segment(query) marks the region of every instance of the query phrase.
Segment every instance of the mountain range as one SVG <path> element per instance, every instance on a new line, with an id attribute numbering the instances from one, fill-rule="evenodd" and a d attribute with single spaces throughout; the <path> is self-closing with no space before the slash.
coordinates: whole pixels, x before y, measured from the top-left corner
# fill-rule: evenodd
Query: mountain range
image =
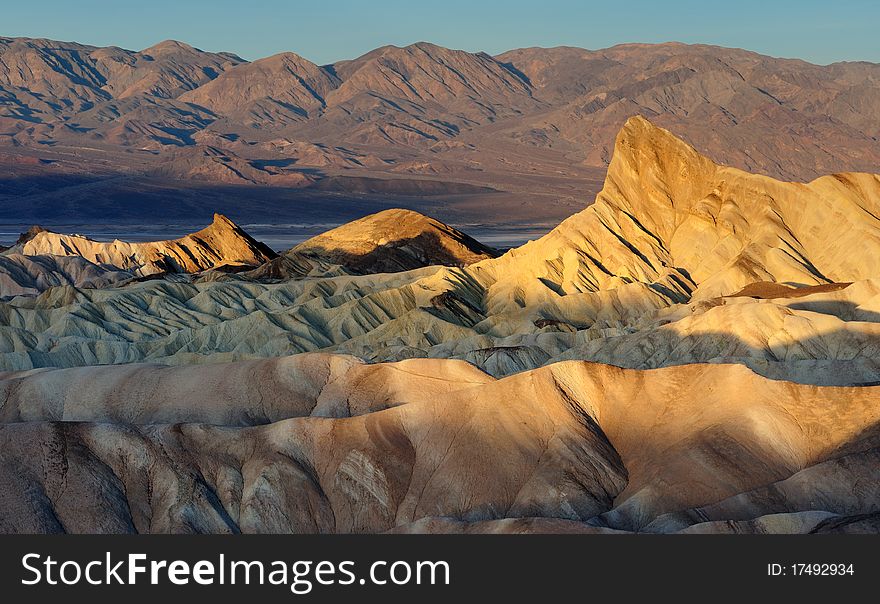
<path id="1" fill-rule="evenodd" d="M 139 52 L 47 40 L 0 38 L 0 221 L 11 238 L 0 250 L 0 533 L 519 532 L 610 533 L 880 533 L 880 140 L 880 66 L 867 63 L 811 64 L 711 46 L 631 44 L 595 51 L 574 48 L 520 49 L 493 56 L 424 44 L 382 47 L 350 61 L 319 66 L 292 52 L 254 61 L 167 41 Z M 530 241 L 501 245 L 483 239 L 484 225 L 527 227 Z M 251 229 L 268 225 L 285 231 L 307 226 L 308 235 L 270 249 Z M 138 240 L 99 236 L 116 222 L 130 225 Z"/>
<path id="2" fill-rule="evenodd" d="M 3 219 L 11 221 L 16 209 L 23 218 L 46 221 L 50 202 L 63 196 L 73 216 L 108 211 L 124 196 L 152 207 L 173 195 L 174 181 L 182 191 L 197 182 L 224 187 L 224 194 L 252 200 L 251 188 L 273 185 L 298 201 L 276 209 L 281 216 L 321 211 L 302 201 L 345 195 L 375 199 L 374 209 L 402 204 L 455 223 L 479 222 L 503 212 L 508 222 L 553 224 L 589 203 L 598 191 L 613 150 L 614 136 L 628 117 L 638 114 L 674 131 L 701 152 L 721 163 L 780 179 L 806 181 L 833 171 L 873 171 L 880 160 L 880 66 L 869 63 L 843 63 L 821 66 L 734 49 L 686 44 L 628 45 L 593 51 L 571 47 L 518 49 L 495 56 L 447 49 L 428 43 L 383 47 L 351 60 L 320 66 L 291 52 L 249 62 L 231 53 L 208 53 L 171 40 L 137 52 L 38 39 L 0 38 L 0 153 L 6 169 Z M 199 222 L 214 212 L 194 202 L 191 211 Z M 233 220 L 255 219 L 243 209 Z"/>

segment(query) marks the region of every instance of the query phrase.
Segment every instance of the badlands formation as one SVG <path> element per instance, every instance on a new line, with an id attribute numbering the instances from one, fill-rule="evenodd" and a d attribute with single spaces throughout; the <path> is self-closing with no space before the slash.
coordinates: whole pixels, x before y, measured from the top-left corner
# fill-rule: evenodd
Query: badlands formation
<path id="1" fill-rule="evenodd" d="M 292 251 L 321 258 L 359 272 L 370 273 L 400 272 L 433 264 L 463 266 L 497 256 L 496 252 L 461 232 L 438 221 L 409 210 L 393 209 L 380 212 L 323 233 L 296 246 Z"/>
<path id="2" fill-rule="evenodd" d="M 223 215 L 215 214 L 212 224 L 204 229 L 177 240 L 141 243 L 130 243 L 117 240 L 110 243 L 97 242 L 78 235 L 61 235 L 47 231 L 39 232 L 32 238 L 17 245 L 12 250 L 26 256 L 77 256 L 96 264 L 113 266 L 143 276 L 164 272 L 175 273 L 193 273 L 224 265 L 242 265 L 255 267 L 275 257 L 275 252 L 253 239 Z"/>
<path id="3" fill-rule="evenodd" d="M 0 297 L 6 298 L 21 295 L 33 295 L 53 287 L 67 285 L 77 288 L 99 288 L 153 275 L 199 272 L 215 268 L 229 270 L 256 268 L 277 256 L 272 250 L 253 239 L 223 215 L 215 214 L 213 223 L 204 229 L 177 240 L 141 243 L 130 243 L 117 240 L 109 243 L 95 241 L 80 235 L 62 235 L 37 227 L 22 235 L 16 245 L 0 252 Z"/>
<path id="4" fill-rule="evenodd" d="M 614 137 L 629 117 L 643 115 L 724 164 L 780 179 L 804 181 L 840 171 L 875 171 L 880 159 L 880 64 L 859 61 L 819 65 L 716 46 L 679 44 L 629 44 L 594 50 L 567 47 L 514 49 L 494 57 L 420 42 L 403 47 L 384 46 L 357 57 L 322 66 L 289 51 L 249 62 L 229 52 L 209 53 L 171 40 L 137 51 L 54 40 L 0 37 L 0 164 L 5 175 L 0 191 L 0 219 L 18 230 L 28 225 L 155 224 L 157 218 L 180 225 L 216 210 L 246 224 L 337 224 L 385 209 L 407 207 L 458 225 L 481 224 L 500 230 L 513 226 L 544 233 L 596 197 L 614 151 Z"/>
<path id="5" fill-rule="evenodd" d="M 635 116 L 619 131 L 603 189 L 593 205 L 566 220 L 547 235 L 495 258 L 493 251 L 437 221 L 409 212 L 375 215 L 322 235 L 276 257 L 220 217 L 205 231 L 171 243 L 130 245 L 41 233 L 0 256 L 0 260 L 61 271 L 65 262 L 91 262 L 83 282 L 43 280 L 28 291 L 4 277 L 0 315 L 0 532 L 60 532 L 878 532 L 880 518 L 880 176 L 852 173 L 824 176 L 806 184 L 782 182 L 716 164 L 667 131 Z M 129 272 L 127 281 L 111 280 L 94 271 Z"/>

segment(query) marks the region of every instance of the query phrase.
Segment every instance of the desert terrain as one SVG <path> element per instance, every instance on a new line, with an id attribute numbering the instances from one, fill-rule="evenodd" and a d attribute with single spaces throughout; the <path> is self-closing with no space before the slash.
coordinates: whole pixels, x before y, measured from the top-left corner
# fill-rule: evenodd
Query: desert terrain
<path id="1" fill-rule="evenodd" d="M 169 41 L 139 52 L 39 40 L 0 38 L 0 145 L 5 163 L 0 202 L 8 230 L 25 224 L 0 254 L 0 533 L 876 533 L 880 528 L 880 148 L 877 129 L 879 65 L 856 63 L 819 66 L 718 47 L 633 44 L 599 51 L 569 48 L 516 50 L 494 57 L 423 44 L 380 48 L 357 59 L 320 67 L 291 52 L 251 62 Z M 97 237 L 108 224 L 155 225 L 176 224 L 174 237 Z M 286 245 L 267 245 L 247 223 L 278 225 L 309 225 Z M 508 231 L 528 233 L 518 245 Z"/>
<path id="2" fill-rule="evenodd" d="M 34 532 L 179 532 L 586 531 L 786 532 L 875 531 L 878 396 L 876 260 L 880 243 L 880 177 L 854 173 L 822 177 L 806 185 L 782 182 L 716 164 L 644 118 L 631 118 L 618 135 L 606 182 L 596 202 L 537 240 L 500 256 L 452 228 L 409 211 L 367 217 L 275 255 L 220 215 L 211 227 L 182 240 L 139 244 L 103 243 L 41 230 L 5 252 L 2 352 L 3 530 Z M 47 267 L 51 258 L 54 282 L 42 270 L 23 271 L 25 261 Z"/>
<path id="3" fill-rule="evenodd" d="M 111 239 L 138 237 L 145 228 L 175 238 L 198 229 L 219 212 L 263 239 L 276 238 L 278 252 L 328 229 L 385 209 L 406 207 L 508 248 L 548 231 L 592 202 L 602 186 L 617 133 L 628 118 L 639 114 L 666 128 L 717 162 L 779 179 L 805 181 L 840 171 L 877 172 L 880 65 L 851 61 L 824 66 L 715 46 L 674 44 L 629 44 L 595 51 L 568 47 L 518 49 L 494 57 L 419 43 L 404 47 L 384 46 L 355 59 L 319 66 L 291 51 L 249 62 L 232 53 L 209 53 L 172 40 L 138 51 L 42 39 L 0 38 L 0 225 L 7 246 L 32 223 Z"/>

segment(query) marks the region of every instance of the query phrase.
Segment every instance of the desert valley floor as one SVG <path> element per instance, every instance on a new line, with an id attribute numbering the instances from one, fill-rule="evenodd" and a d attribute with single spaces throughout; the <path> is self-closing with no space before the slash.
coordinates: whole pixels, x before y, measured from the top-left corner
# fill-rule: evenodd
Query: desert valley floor
<path id="1" fill-rule="evenodd" d="M 98 241 L 34 228 L 0 256 L 0 532 L 568 532 L 807 533 L 880 531 L 880 175 L 844 172 L 794 184 L 720 165 L 644 118 L 634 116 L 618 132 L 603 185 L 594 204 L 566 219 L 546 235 L 502 254 L 448 225 L 410 210 L 387 210 L 328 231 L 279 254 L 218 213 L 209 227 L 177 240 L 135 243 Z"/>

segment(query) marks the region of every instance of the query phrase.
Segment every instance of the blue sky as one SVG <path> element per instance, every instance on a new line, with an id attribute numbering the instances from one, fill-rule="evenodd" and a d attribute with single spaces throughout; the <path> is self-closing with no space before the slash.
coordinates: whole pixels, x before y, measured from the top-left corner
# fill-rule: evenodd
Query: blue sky
<path id="1" fill-rule="evenodd" d="M 384 44 L 403 45 L 423 40 L 454 48 L 495 53 L 518 47 L 569 45 L 595 49 L 626 42 L 698 42 L 745 48 L 774 56 L 795 57 L 822 64 L 843 60 L 880 61 L 880 3 L 876 0 L 801 1 L 745 0 L 683 0 L 679 1 L 607 0 L 600 2 L 564 0 L 521 1 L 437 0 L 430 2 L 395 0 L 356 1 L 352 0 L 266 1 L 128 0 L 29 0 L 15 3 L 4 1 L 0 11 L 0 35 L 41 37 L 140 50 L 164 39 L 178 39 L 208 51 L 228 50 L 251 60 L 290 49 L 320 64 L 357 56 Z"/>

